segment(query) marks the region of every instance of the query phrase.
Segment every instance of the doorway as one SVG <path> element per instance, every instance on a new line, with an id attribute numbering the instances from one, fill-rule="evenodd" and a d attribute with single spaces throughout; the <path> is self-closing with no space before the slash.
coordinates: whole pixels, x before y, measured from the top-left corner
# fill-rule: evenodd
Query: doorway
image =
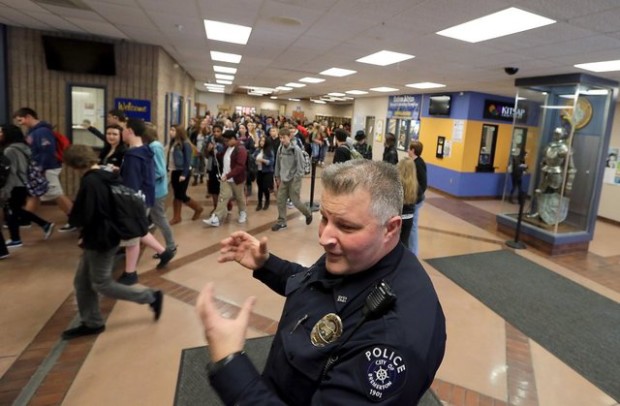
<path id="1" fill-rule="evenodd" d="M 103 148 L 104 144 L 104 140 L 100 138 L 105 133 L 105 103 L 106 91 L 105 87 L 81 85 L 68 85 L 69 105 L 70 103 L 69 116 L 69 121 L 67 127 L 67 135 L 73 144 L 84 145 L 90 146 L 96 148 Z"/>

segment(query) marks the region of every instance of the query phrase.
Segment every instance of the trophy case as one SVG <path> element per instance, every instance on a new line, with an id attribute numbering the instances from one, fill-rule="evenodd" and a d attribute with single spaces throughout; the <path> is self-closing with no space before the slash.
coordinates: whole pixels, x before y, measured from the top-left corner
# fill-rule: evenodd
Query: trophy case
<path id="1" fill-rule="evenodd" d="M 523 241 L 552 255 L 577 251 L 586 251 L 593 236 L 605 165 L 605 154 L 608 147 L 618 87 L 617 82 L 584 74 L 569 74 L 543 77 L 517 79 L 515 83 L 517 90 L 509 164 L 506 173 L 505 191 L 500 212 L 497 216 L 498 230 L 510 235 L 514 235 L 517 224 Z M 536 134 L 523 133 L 523 112 L 538 114 L 538 129 Z M 523 186 L 521 180 L 525 173 L 529 173 L 529 184 Z"/>

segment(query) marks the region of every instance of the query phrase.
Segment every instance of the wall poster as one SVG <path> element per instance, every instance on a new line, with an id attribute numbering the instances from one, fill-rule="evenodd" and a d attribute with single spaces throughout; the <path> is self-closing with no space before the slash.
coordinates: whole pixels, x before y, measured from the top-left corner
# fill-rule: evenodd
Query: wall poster
<path id="1" fill-rule="evenodd" d="M 610 147 L 607 155 L 605 168 L 604 177 L 603 181 L 606 183 L 620 185 L 620 162 L 618 159 L 618 155 L 620 152 L 620 148 L 616 147 Z"/>

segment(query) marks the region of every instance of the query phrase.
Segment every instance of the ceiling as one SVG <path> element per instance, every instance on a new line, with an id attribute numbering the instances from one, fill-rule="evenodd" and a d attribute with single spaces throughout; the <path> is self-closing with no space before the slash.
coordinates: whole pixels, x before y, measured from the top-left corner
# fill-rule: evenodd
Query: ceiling
<path id="1" fill-rule="evenodd" d="M 620 1 L 615 0 L 356 0 L 6 0 L 0 0 L 0 23 L 29 28 L 87 34 L 107 38 L 120 39 L 162 46 L 196 81 L 198 89 L 204 90 L 203 82 L 215 82 L 210 50 L 242 54 L 240 65 L 217 63 L 238 68 L 233 85 L 226 87 L 226 93 L 246 91 L 239 86 L 257 86 L 274 88 L 307 76 L 325 78 L 324 82 L 280 93 L 278 97 L 315 98 L 327 93 L 387 86 L 400 89 L 390 93 L 370 93 L 364 97 L 391 94 L 410 94 L 430 92 L 406 87 L 407 83 L 430 81 L 447 84 L 441 91 L 477 91 L 501 95 L 514 96 L 514 78 L 577 72 L 586 73 L 572 65 L 580 63 L 620 59 Z M 521 33 L 473 44 L 439 36 L 434 32 L 510 7 L 516 7 L 556 20 L 555 24 Z M 246 46 L 206 40 L 203 18 L 250 26 L 254 29 Z M 381 50 L 413 54 L 416 58 L 385 67 L 359 63 L 354 60 Z M 332 67 L 356 70 L 357 74 L 341 78 L 322 76 L 318 73 Z M 595 75 L 620 81 L 620 71 Z M 519 67 L 517 75 L 509 76 L 503 71 L 506 66 Z"/>

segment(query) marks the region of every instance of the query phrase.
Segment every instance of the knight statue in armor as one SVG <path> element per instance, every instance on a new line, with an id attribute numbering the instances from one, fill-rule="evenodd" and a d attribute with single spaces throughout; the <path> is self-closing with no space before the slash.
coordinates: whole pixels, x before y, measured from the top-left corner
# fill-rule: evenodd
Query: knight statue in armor
<path id="1" fill-rule="evenodd" d="M 542 162 L 541 177 L 540 183 L 534 194 L 534 200 L 537 211 L 529 214 L 527 217 L 534 218 L 538 217 L 547 224 L 552 224 L 559 223 L 565 220 L 568 214 L 569 196 L 573 186 L 573 182 L 577 171 L 574 165 L 572 153 L 572 148 L 568 145 L 567 140 L 568 134 L 565 128 L 561 127 L 557 127 L 554 131 L 552 140 L 545 149 Z M 566 165 L 568 170 L 564 173 Z M 564 187 L 562 196 L 562 187 Z"/>

